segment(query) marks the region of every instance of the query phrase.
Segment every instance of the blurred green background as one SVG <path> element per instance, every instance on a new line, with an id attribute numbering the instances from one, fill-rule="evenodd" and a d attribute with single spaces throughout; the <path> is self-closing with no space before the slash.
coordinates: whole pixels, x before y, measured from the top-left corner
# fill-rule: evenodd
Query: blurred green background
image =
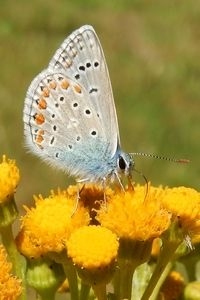
<path id="1" fill-rule="evenodd" d="M 30 1 L 22 0 L 15 1 L 9 0 L 0 0 L 0 105 L 0 156 L 4 153 L 10 158 L 16 159 L 21 172 L 21 181 L 16 197 L 24 203 L 30 200 L 33 194 L 41 193 L 46 196 L 51 188 L 64 187 L 73 180 L 62 172 L 53 170 L 38 158 L 28 154 L 24 147 L 22 115 L 24 98 L 30 82 L 41 70 L 45 68 L 54 53 L 65 37 L 75 29 L 84 24 L 89 24 L 93 25 L 101 41 L 107 61 L 113 88 L 117 110 L 123 149 L 130 152 L 142 152 L 160 154 L 168 157 L 187 158 L 191 159 L 191 163 L 186 165 L 139 157 L 135 158 L 137 168 L 155 185 L 161 184 L 171 186 L 182 185 L 189 186 L 199 189 L 200 116 L 200 2 L 195 0 L 156 1 L 144 0 L 139 1 L 124 0 L 112 1 L 84 0 L 57 0 Z M 134 174 L 136 182 L 144 182 L 140 176 Z"/>

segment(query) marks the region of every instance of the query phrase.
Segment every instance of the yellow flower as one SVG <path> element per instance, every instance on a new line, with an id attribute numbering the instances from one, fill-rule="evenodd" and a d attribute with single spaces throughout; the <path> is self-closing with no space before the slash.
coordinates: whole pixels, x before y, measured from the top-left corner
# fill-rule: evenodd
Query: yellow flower
<path id="1" fill-rule="evenodd" d="M 47 198 L 43 199 L 41 195 L 39 197 L 35 197 L 35 201 L 36 207 L 30 209 L 26 207 L 27 214 L 22 218 L 22 227 L 21 236 L 17 238 L 19 250 L 25 255 L 37 257 L 42 253 L 53 252 L 61 252 L 65 247 L 65 242 L 73 231 L 81 226 L 88 224 L 90 219 L 87 210 L 79 205 L 78 206 L 75 212 L 76 200 L 77 194 L 74 198 L 69 196 L 66 191 L 58 191 L 57 194 L 51 191 L 51 195 Z"/>
<path id="2" fill-rule="evenodd" d="M 110 200 L 107 204 L 107 208 L 103 207 L 98 213 L 98 217 L 97 218 L 103 226 L 108 228 L 117 234 L 119 238 L 142 241 L 150 240 L 161 235 L 168 228 L 170 224 L 171 214 L 167 212 L 167 210 L 162 208 L 161 201 L 163 194 L 163 189 L 150 187 L 148 189 L 148 193 L 145 197 L 146 187 L 138 186 L 134 187 L 134 191 L 128 191 L 124 193 L 119 193 L 112 196 Z"/>
<path id="3" fill-rule="evenodd" d="M 19 232 L 15 240 L 18 250 L 25 256 L 31 258 L 36 258 L 41 257 L 44 251 L 42 246 L 38 244 L 34 243 L 36 242 L 32 240 L 32 233 L 27 230 L 26 231 L 23 227 Z"/>
<path id="4" fill-rule="evenodd" d="M 98 294 L 100 289 L 112 279 L 115 270 L 115 266 L 118 249 L 119 244 L 118 243 L 117 236 L 108 229 L 100 226 L 91 225 L 89 226 L 84 226 L 80 228 L 73 232 L 71 236 L 67 242 L 67 248 L 68 256 L 72 258 L 73 263 L 74 263 L 77 270 L 80 278 L 86 283 L 92 286 L 96 295 Z"/>
<path id="5" fill-rule="evenodd" d="M 0 299 L 3 300 L 12 300 L 19 299 L 17 298 L 21 295 L 22 289 L 21 285 L 21 281 L 15 277 L 11 275 L 11 268 L 12 270 L 11 262 L 10 264 L 7 260 L 7 256 L 5 250 L 1 244 L 0 246 Z"/>
<path id="6" fill-rule="evenodd" d="M 170 300 L 175 299 L 179 299 L 179 298 L 183 292 L 183 291 L 185 284 L 184 279 L 181 275 L 181 274 L 175 271 L 172 271 L 166 279 L 164 283 L 161 288 L 160 295 L 161 295 L 160 299 Z"/>
<path id="7" fill-rule="evenodd" d="M 191 188 L 181 187 L 177 187 L 169 189 L 171 188 L 166 189 L 165 194 L 163 198 L 163 204 L 167 210 L 169 210 L 172 214 L 178 218 L 182 230 L 186 237 L 189 236 L 193 242 L 200 242 L 200 193 L 195 190 Z"/>
<path id="8" fill-rule="evenodd" d="M 3 155 L 2 162 L 0 165 L 0 203 L 2 203 L 8 200 L 10 196 L 14 194 L 17 186 L 19 182 L 20 177 L 19 172 L 19 170 L 16 165 L 14 160 L 6 159 L 6 157 L 7 156 Z"/>
<path id="9" fill-rule="evenodd" d="M 90 225 L 92 226 L 85 226 L 78 229 L 72 234 L 67 243 L 67 248 L 69 257 L 71 257 L 74 263 L 79 266 L 85 268 L 89 269 L 103 267 L 108 265 L 116 259 L 118 248 L 118 243 L 117 236 L 108 229 L 100 226 Z"/>

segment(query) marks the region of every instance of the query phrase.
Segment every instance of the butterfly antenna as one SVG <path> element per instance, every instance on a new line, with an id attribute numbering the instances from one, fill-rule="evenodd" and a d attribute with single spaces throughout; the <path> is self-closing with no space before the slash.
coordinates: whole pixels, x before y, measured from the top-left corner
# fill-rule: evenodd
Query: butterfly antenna
<path id="1" fill-rule="evenodd" d="M 177 163 L 188 163 L 191 161 L 187 159 L 181 159 L 171 158 L 163 156 L 155 155 L 156 154 L 151 154 L 139 152 L 134 152 L 136 153 L 130 153 L 130 155 L 136 156 L 140 156 L 153 158 L 163 160 L 169 161 Z"/>

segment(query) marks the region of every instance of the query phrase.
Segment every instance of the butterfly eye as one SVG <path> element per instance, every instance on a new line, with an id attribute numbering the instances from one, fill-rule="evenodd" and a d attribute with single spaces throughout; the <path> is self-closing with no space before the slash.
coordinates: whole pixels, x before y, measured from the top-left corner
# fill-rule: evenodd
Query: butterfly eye
<path id="1" fill-rule="evenodd" d="M 117 162 L 118 166 L 118 170 L 125 174 L 127 176 L 129 176 L 134 165 L 134 163 L 130 155 L 122 152 L 118 157 Z"/>
<path id="2" fill-rule="evenodd" d="M 118 166 L 121 170 L 125 170 L 126 168 L 126 163 L 123 157 L 121 156 L 119 156 L 118 161 Z"/>

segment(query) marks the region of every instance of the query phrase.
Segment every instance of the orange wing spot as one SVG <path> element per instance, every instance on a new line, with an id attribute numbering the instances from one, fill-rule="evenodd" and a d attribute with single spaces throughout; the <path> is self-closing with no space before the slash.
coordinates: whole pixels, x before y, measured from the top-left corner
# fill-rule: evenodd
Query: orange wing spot
<path id="1" fill-rule="evenodd" d="M 46 109 L 47 107 L 47 103 L 45 99 L 44 98 L 40 98 L 38 102 L 38 108 L 41 109 Z"/>
<path id="2" fill-rule="evenodd" d="M 39 130 L 36 136 L 35 140 L 37 144 L 41 144 L 44 139 L 43 134 L 44 136 L 44 130 Z"/>
<path id="3" fill-rule="evenodd" d="M 46 87 L 44 87 L 42 91 L 42 96 L 45 97 L 49 97 L 50 93 L 49 89 Z"/>
<path id="4" fill-rule="evenodd" d="M 73 86 L 75 91 L 80 94 L 82 91 L 81 87 L 79 86 L 81 85 L 75 85 Z"/>
<path id="5" fill-rule="evenodd" d="M 61 84 L 61 88 L 66 89 L 68 88 L 70 84 L 69 83 L 65 78 L 64 80 L 62 80 Z"/>
<path id="6" fill-rule="evenodd" d="M 52 89 L 56 89 L 57 85 L 57 84 L 54 80 L 49 83 L 49 88 Z"/>
<path id="7" fill-rule="evenodd" d="M 43 114 L 38 114 L 37 112 L 34 116 L 35 122 L 36 120 L 37 125 L 41 125 L 45 122 L 45 118 Z"/>

